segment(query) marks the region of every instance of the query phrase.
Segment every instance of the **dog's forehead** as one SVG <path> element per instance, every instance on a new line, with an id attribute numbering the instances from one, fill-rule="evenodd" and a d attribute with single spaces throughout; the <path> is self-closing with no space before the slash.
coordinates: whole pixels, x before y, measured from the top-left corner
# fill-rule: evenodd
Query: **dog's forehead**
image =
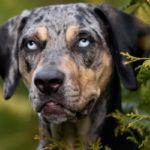
<path id="1" fill-rule="evenodd" d="M 27 26 L 26 24 L 27 29 L 30 28 L 34 29 L 35 28 L 38 26 L 44 26 L 51 29 L 60 30 L 65 30 L 68 26 L 73 24 L 84 27 L 89 27 L 89 24 L 92 28 L 96 28 L 99 26 L 93 11 L 92 10 L 92 5 L 84 4 L 69 4 L 65 5 L 55 5 L 34 9 L 30 16 L 29 15 Z"/>

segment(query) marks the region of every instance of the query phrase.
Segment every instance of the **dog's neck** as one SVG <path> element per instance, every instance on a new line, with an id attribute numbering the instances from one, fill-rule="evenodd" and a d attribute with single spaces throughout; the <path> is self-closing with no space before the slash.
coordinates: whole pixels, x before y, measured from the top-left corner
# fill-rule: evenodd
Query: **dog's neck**
<path id="1" fill-rule="evenodd" d="M 81 142 L 89 141 L 88 140 L 88 135 L 87 137 L 89 131 L 90 125 L 90 119 L 91 118 L 87 117 L 86 118 L 79 120 L 75 123 L 66 122 L 58 125 L 54 124 L 51 124 L 51 131 L 52 137 L 58 141 L 59 140 L 63 142 L 64 144 L 65 142 L 66 148 L 64 149 L 73 149 L 75 144 L 76 144 L 77 140 L 83 139 L 85 140 Z"/>

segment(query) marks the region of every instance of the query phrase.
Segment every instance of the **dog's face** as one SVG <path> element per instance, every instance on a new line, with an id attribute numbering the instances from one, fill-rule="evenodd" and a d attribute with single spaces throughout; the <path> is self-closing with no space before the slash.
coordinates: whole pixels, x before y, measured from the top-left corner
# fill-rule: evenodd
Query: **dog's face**
<path id="1" fill-rule="evenodd" d="M 68 5 L 60 5 L 37 8 L 30 11 L 25 11 L 19 15 L 11 19 L 5 24 L 0 27 L 0 62 L 4 62 L 0 74 L 4 79 L 4 95 L 7 100 L 14 92 L 19 78 L 21 74 L 29 90 L 31 101 L 34 109 L 43 119 L 49 122 L 59 123 L 68 120 L 73 121 L 80 117 L 88 114 L 92 109 L 98 100 L 101 101 L 101 97 L 107 90 L 112 74 L 117 78 L 119 76 L 125 87 L 129 89 L 136 89 L 136 81 L 133 64 L 125 65 L 126 58 L 120 54 L 120 51 L 128 52 L 130 55 L 141 56 L 145 50 L 139 46 L 138 41 L 146 35 L 150 35 L 150 28 L 132 16 L 126 14 L 115 9 L 108 5 L 99 5 L 101 6 L 82 4 L 70 4 Z M 139 52 L 139 48 L 143 50 Z M 115 101 L 113 105 L 117 105 Z"/>
<path id="2" fill-rule="evenodd" d="M 64 6 L 58 6 L 48 7 L 44 9 L 42 8 L 34 11 L 34 13 L 27 19 L 29 20 L 22 31 L 19 41 L 19 66 L 20 72 L 30 92 L 30 97 L 34 110 L 49 122 L 60 122 L 68 120 L 75 120 L 78 116 L 87 115 L 92 109 L 97 100 L 105 89 L 110 79 L 112 72 L 112 58 L 108 46 L 106 42 L 103 23 L 98 21 L 95 15 L 89 9 L 87 5 L 68 5 Z"/>

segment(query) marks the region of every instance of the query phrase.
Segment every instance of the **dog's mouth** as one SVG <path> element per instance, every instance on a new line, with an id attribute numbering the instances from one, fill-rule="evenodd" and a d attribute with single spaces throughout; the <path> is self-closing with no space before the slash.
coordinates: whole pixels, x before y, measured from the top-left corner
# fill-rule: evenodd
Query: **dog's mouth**
<path id="1" fill-rule="evenodd" d="M 85 104 L 84 108 L 80 110 L 74 110 L 66 108 L 65 106 L 56 102 L 52 100 L 51 100 L 47 102 L 41 107 L 40 112 L 43 117 L 46 118 L 52 115 L 59 116 L 67 116 L 68 119 L 75 120 L 80 119 L 80 118 L 85 116 L 88 115 L 92 108 L 95 102 L 95 99 L 92 99 L 88 101 L 87 104 Z"/>
<path id="2" fill-rule="evenodd" d="M 53 121 L 58 120 L 59 117 L 59 119 L 66 118 L 67 120 L 70 119 L 68 120 L 74 119 L 76 115 L 75 111 L 72 111 L 72 110 L 65 107 L 65 105 L 59 103 L 53 100 L 50 100 L 48 101 L 40 107 L 39 111 L 38 111 L 44 119 L 45 119 L 49 122 L 55 122 Z"/>
<path id="3" fill-rule="evenodd" d="M 50 101 L 45 104 L 44 105 L 42 109 L 41 110 L 42 114 L 46 116 L 53 114 L 59 115 L 60 114 L 65 114 L 65 110 L 64 106 L 53 101 Z"/>

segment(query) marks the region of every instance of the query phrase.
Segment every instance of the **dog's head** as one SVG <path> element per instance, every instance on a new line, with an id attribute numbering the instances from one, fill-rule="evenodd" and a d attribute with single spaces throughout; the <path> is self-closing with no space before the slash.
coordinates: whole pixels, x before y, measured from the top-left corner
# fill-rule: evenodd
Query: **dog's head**
<path id="1" fill-rule="evenodd" d="M 17 60 L 15 64 L 19 67 L 19 71 L 30 93 L 30 97 L 33 107 L 40 115 L 44 119 L 49 122 L 62 122 L 68 120 L 72 120 L 76 119 L 78 115 L 87 115 L 92 109 L 99 97 L 103 94 L 111 80 L 114 69 L 115 67 L 119 75 L 125 86 L 129 89 L 136 89 L 136 82 L 134 72 L 132 65 L 124 65 L 125 58 L 119 54 L 121 50 L 127 51 L 131 54 L 135 54 L 138 46 L 137 43 L 139 37 L 144 35 L 146 28 L 134 18 L 119 11 L 107 5 L 96 6 L 84 4 L 70 4 L 68 5 L 60 5 L 44 7 L 32 10 L 10 20 L 8 23 L 1 27 L 1 38 L 8 37 L 3 42 L 9 45 L 10 38 L 13 41 L 8 49 L 15 49 L 15 57 Z M 12 76 L 15 82 L 15 77 L 18 72 L 16 71 Z M 6 91 L 13 90 L 13 88 L 6 87 Z M 10 77 L 11 73 L 7 76 Z"/>

